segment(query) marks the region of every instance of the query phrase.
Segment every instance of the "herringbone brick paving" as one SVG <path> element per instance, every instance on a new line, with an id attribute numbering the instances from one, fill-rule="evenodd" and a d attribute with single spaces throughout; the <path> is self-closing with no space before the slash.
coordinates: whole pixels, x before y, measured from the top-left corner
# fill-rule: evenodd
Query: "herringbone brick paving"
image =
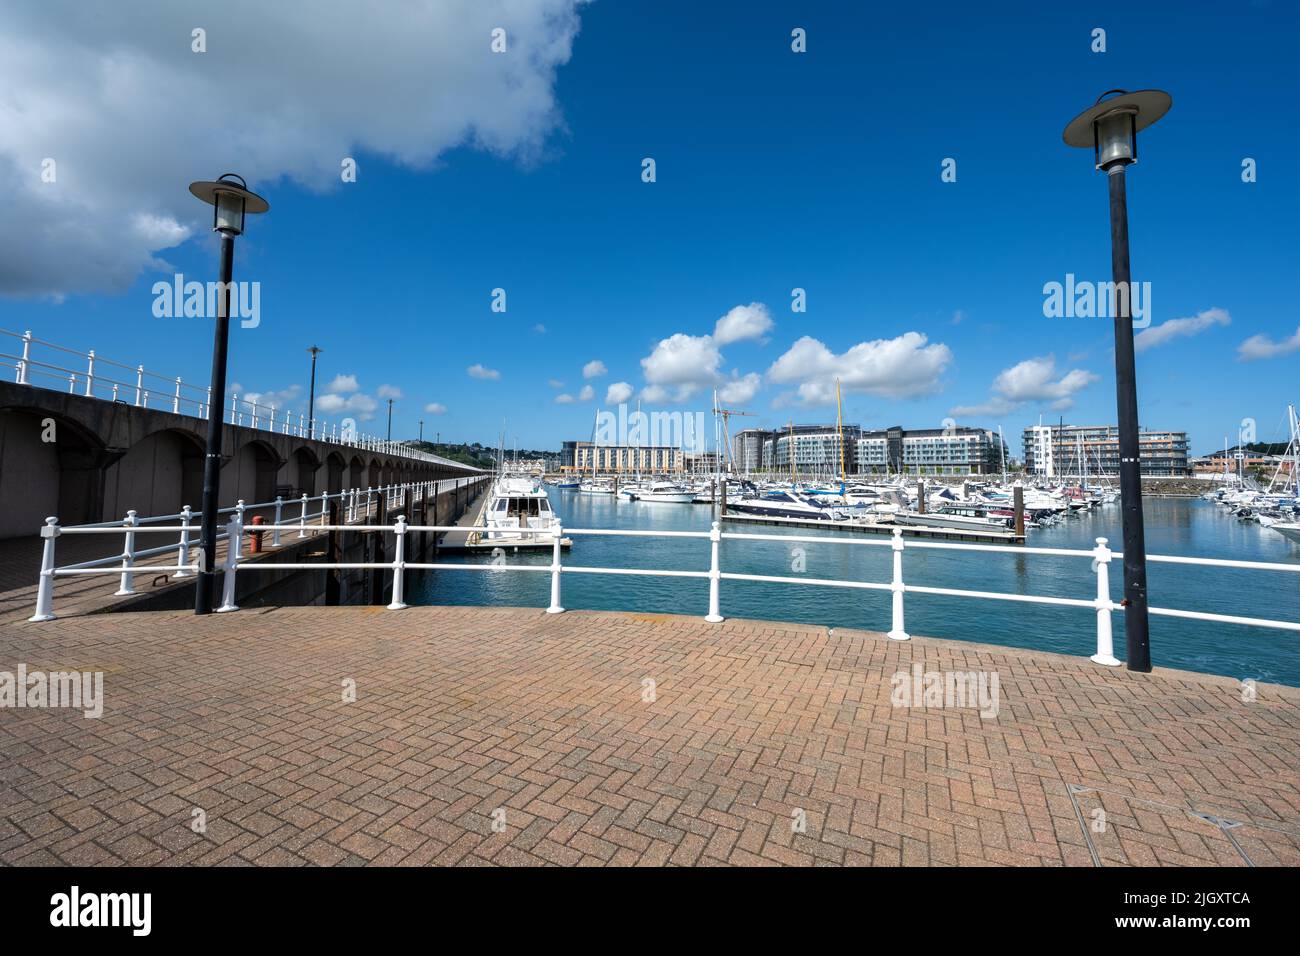
<path id="1" fill-rule="evenodd" d="M 0 862 L 18 865 L 65 864 L 943 865 L 1300 864 L 1300 690 L 1266 685 L 1246 704 L 1236 681 L 1167 670 L 1140 676 L 1065 656 L 938 640 L 893 642 L 876 633 L 736 620 L 713 626 L 694 618 L 595 612 L 430 607 L 400 610 L 319 607 L 270 609 L 198 618 L 186 613 L 125 613 L 0 626 L 0 669 L 104 670 L 106 713 L 97 721 L 66 710 L 0 710 Z M 917 662 L 938 671 L 996 671 L 1000 680 L 1000 712 L 990 720 L 969 709 L 893 707 L 890 677 Z M 191 829 L 195 809 L 206 813 L 206 833 Z M 346 680 L 356 681 L 356 702 L 342 700 Z M 1099 809 L 1107 825 L 1093 833 Z"/>

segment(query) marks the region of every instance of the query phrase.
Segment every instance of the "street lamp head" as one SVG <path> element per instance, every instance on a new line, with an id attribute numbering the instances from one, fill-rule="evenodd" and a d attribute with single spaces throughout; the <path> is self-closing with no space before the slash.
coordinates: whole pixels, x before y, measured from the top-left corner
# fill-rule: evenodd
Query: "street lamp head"
<path id="1" fill-rule="evenodd" d="M 189 189 L 193 195 L 214 207 L 213 229 L 227 235 L 236 236 L 243 233 L 245 214 L 260 214 L 269 210 L 269 202 L 247 189 L 245 180 L 236 174 L 226 173 L 214 181 L 198 181 L 190 184 Z"/>
<path id="2" fill-rule="evenodd" d="M 1095 104 L 1075 117 L 1064 130 L 1063 139 L 1068 146 L 1094 149 L 1095 164 L 1097 169 L 1109 169 L 1116 165 L 1124 166 L 1137 162 L 1137 133 L 1159 120 L 1170 108 L 1172 100 L 1169 94 L 1159 90 L 1142 90 L 1130 93 L 1122 90 L 1110 90 L 1100 96 Z"/>

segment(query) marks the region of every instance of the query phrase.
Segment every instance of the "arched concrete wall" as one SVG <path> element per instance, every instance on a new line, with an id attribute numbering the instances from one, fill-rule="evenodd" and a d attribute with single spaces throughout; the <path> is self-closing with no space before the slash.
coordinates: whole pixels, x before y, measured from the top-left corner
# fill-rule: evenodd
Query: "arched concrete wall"
<path id="1" fill-rule="evenodd" d="M 339 493 L 344 488 L 344 479 L 346 472 L 346 464 L 342 455 L 337 452 L 331 452 L 327 457 L 325 464 L 325 491 L 331 494 Z"/>
<path id="2" fill-rule="evenodd" d="M 147 515 L 175 512 L 187 503 L 197 511 L 201 507 L 202 455 L 208 422 L 191 416 L 0 381 L 0 537 L 34 535 L 47 515 L 56 515 L 63 525 L 118 519 L 129 509 Z M 420 462 L 228 423 L 223 430 L 220 505 L 227 508 L 241 498 L 251 503 L 275 499 L 275 485 L 301 485 L 307 469 L 295 454 L 305 447 L 312 461 L 312 493 L 400 480 L 415 481 L 478 474 L 478 470 L 441 462 Z M 57 441 L 40 442 L 41 423 L 49 418 L 56 423 Z M 338 486 L 334 486 L 326 459 L 338 455 Z"/>
<path id="3" fill-rule="evenodd" d="M 106 470 L 104 481 L 104 503 L 100 521 L 124 517 L 128 510 L 136 510 L 140 516 L 175 514 L 186 504 L 196 510 L 201 509 L 203 449 L 191 433 L 167 429 L 146 436 L 134 444 Z"/>
<path id="4" fill-rule="evenodd" d="M 59 494 L 59 457 L 57 444 L 41 441 L 42 426 L 40 417 L 20 412 L 2 411 L 0 415 L 0 461 L 4 462 L 0 474 L 0 499 L 7 503 L 0 517 L 0 538 L 35 534 L 46 517 L 58 514 Z"/>
<path id="5" fill-rule="evenodd" d="M 260 440 L 252 439 L 244 442 L 234 457 L 222 470 L 221 506 L 226 507 L 243 500 L 249 505 L 273 501 L 276 496 L 277 475 L 283 464 L 268 444 Z"/>
<path id="6" fill-rule="evenodd" d="M 317 476 L 320 462 L 309 448 L 304 446 L 296 449 L 288 463 L 286 469 L 296 494 L 306 493 L 309 497 L 320 493 Z"/>
<path id="7" fill-rule="evenodd" d="M 101 520 L 103 468 L 114 457 L 77 422 L 54 410 L 33 411 L 0 405 L 0 537 L 35 535 L 47 516 L 55 516 L 66 522 L 85 523 Z"/>

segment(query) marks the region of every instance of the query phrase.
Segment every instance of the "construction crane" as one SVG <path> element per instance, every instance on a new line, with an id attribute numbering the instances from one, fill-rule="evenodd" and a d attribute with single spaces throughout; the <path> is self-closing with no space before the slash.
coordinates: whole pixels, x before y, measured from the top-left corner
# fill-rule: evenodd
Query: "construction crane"
<path id="1" fill-rule="evenodd" d="M 723 408 L 718 405 L 716 390 L 714 396 L 714 406 L 712 411 L 716 418 L 719 414 L 722 418 L 722 437 L 726 450 L 726 457 L 730 472 L 734 472 L 734 463 L 731 452 L 729 429 L 729 419 L 733 416 L 739 416 L 758 417 L 753 413 Z"/>

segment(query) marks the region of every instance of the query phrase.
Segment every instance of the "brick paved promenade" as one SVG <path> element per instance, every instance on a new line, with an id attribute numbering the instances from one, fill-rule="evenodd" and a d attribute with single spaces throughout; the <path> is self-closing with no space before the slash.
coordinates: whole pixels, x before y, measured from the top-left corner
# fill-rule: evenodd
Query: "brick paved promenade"
<path id="1" fill-rule="evenodd" d="M 103 719 L 55 710 L 0 710 L 0 862 L 7 864 L 762 864 L 935 865 L 1300 864 L 1300 690 L 1261 684 L 1258 701 L 1244 704 L 1236 681 L 1167 671 L 1137 676 L 1072 657 L 925 639 L 897 644 L 876 633 L 734 620 L 716 626 L 686 617 L 478 608 L 285 608 L 197 618 L 187 613 L 115 614 L 0 625 L 0 669 L 89 669 L 106 671 Z M 917 661 L 928 670 L 997 671 L 1001 711 L 987 720 L 970 709 L 893 708 L 890 676 Z M 206 834 L 190 829 L 195 807 L 206 813 Z M 356 681 L 357 701 L 342 702 L 342 683 Z M 496 809 L 504 807 L 504 832 L 492 829 Z M 642 700 L 647 677 L 655 682 L 655 700 Z"/>

